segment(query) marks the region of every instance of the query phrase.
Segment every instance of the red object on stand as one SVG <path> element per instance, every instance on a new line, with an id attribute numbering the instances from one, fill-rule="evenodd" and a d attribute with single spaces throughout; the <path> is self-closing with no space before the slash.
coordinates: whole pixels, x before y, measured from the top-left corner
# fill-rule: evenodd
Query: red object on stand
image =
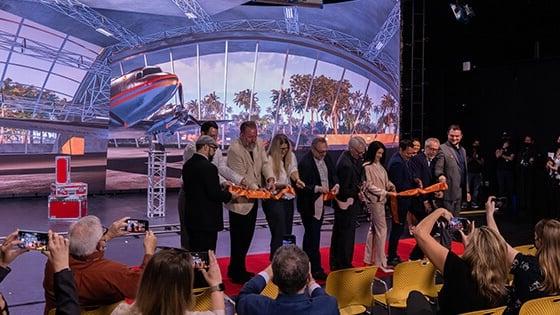
<path id="1" fill-rule="evenodd" d="M 51 196 L 50 195 L 48 205 L 48 215 L 49 219 L 78 219 L 84 216 L 87 216 L 87 197 L 75 197 L 59 198 Z"/>
<path id="2" fill-rule="evenodd" d="M 57 156 L 55 159 L 55 183 L 51 183 L 51 193 L 48 199 L 48 219 L 60 219 L 64 220 L 73 219 L 78 219 L 84 216 L 87 216 L 87 199 L 88 187 L 87 183 L 76 182 L 72 183 L 70 180 L 70 156 Z"/>
<path id="3" fill-rule="evenodd" d="M 65 184 L 70 183 L 70 156 L 57 156 L 55 159 L 55 178 L 56 184 Z"/>

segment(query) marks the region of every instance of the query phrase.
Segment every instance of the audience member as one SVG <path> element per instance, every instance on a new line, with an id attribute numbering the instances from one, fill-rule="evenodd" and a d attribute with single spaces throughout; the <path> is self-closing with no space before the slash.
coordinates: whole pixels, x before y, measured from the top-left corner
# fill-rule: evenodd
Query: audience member
<path id="1" fill-rule="evenodd" d="M 332 314 L 339 314 L 336 299 L 327 295 L 323 289 L 314 281 L 311 274 L 307 255 L 295 245 L 282 246 L 275 252 L 272 264 L 244 285 L 239 294 L 236 310 L 239 315 L 248 315 L 257 314 L 261 315 L 284 314 L 315 314 L 319 315 Z M 279 289 L 279 295 L 275 300 L 260 294 L 270 279 Z"/>
<path id="2" fill-rule="evenodd" d="M 271 142 L 268 154 L 268 166 L 272 168 L 272 172 L 276 179 L 276 189 L 278 190 L 291 186 L 292 180 L 298 188 L 302 188 L 306 185 L 300 178 L 297 165 L 297 160 L 292 148 L 289 138 L 283 134 L 278 134 L 273 137 Z M 286 195 L 279 200 L 271 199 L 263 200 L 262 205 L 271 234 L 269 259 L 272 260 L 273 255 L 277 248 L 281 246 L 285 235 L 291 235 L 292 231 L 294 208 L 294 195 Z"/>
<path id="3" fill-rule="evenodd" d="M 538 222 L 535 227 L 535 235 L 534 244 L 537 249 L 536 255 L 526 255 L 521 253 L 507 243 L 508 255 L 507 266 L 510 267 L 510 272 L 513 276 L 513 292 L 508 304 L 508 313 L 518 313 L 523 303 L 529 300 L 547 296 L 560 294 L 560 222 L 556 220 L 545 219 Z M 486 204 L 486 214 L 488 226 L 499 234 L 497 225 L 494 218 L 495 208 L 494 197 L 490 196 Z"/>
<path id="4" fill-rule="evenodd" d="M 389 161 L 388 166 L 388 175 L 389 179 L 395 186 L 397 192 L 403 191 L 416 188 L 417 184 L 414 180 L 414 175 L 410 163 L 410 159 L 416 154 L 411 140 L 407 139 L 402 139 L 399 143 L 399 151 L 394 154 Z M 404 231 L 404 227 L 407 219 L 407 213 L 412 210 L 412 198 L 398 198 L 398 202 L 397 213 L 392 213 L 392 221 L 391 230 L 389 238 L 388 259 L 388 264 L 394 266 L 401 262 L 401 260 L 397 253 L 398 242 L 401 236 Z"/>
<path id="5" fill-rule="evenodd" d="M 322 137 L 316 137 L 311 144 L 311 150 L 302 157 L 298 164 L 298 169 L 301 180 L 305 183 L 305 187 L 297 189 L 297 208 L 300 214 L 305 231 L 303 238 L 303 249 L 308 256 L 311 264 L 311 269 L 313 278 L 319 280 L 325 280 L 327 276 L 321 266 L 320 245 L 321 228 L 323 220 L 325 202 L 322 197 L 330 192 L 336 195 L 339 190 L 339 186 L 334 164 L 328 153 L 328 147 L 327 140 Z"/>
<path id="6" fill-rule="evenodd" d="M 364 158 L 364 165 L 365 183 L 364 192 L 366 204 L 371 214 L 371 225 L 366 238 L 366 244 L 364 256 L 364 263 L 377 266 L 385 272 L 389 272 L 387 264 L 387 258 L 385 254 L 385 247 L 387 235 L 387 225 L 385 211 L 385 204 L 387 200 L 387 195 L 396 195 L 395 190 L 395 186 L 389 179 L 386 171 L 383 165 L 385 162 L 385 146 L 380 141 L 373 141 L 369 146 Z"/>
<path id="7" fill-rule="evenodd" d="M 111 239 L 125 234 L 126 218 L 115 221 L 104 235 L 100 219 L 91 215 L 82 218 L 71 225 L 68 233 L 70 257 L 70 267 L 74 274 L 74 278 L 81 306 L 94 306 L 111 304 L 127 298 L 135 298 L 137 287 L 143 268 L 154 253 L 157 239 L 152 231 L 147 231 L 144 240 L 144 255 L 142 263 L 139 269 L 132 269 L 125 265 L 105 258 L 105 244 Z M 50 260 L 45 267 L 44 285 L 46 302 L 45 309 L 45 315 L 50 309 L 55 307 L 54 276 L 54 269 Z"/>
<path id="8" fill-rule="evenodd" d="M 28 251 L 27 249 L 23 249 L 17 246 L 20 242 L 18 238 L 18 229 L 7 236 L 3 243 L 0 246 L 0 282 L 11 272 L 11 268 L 9 266 L 18 256 Z M 0 315 L 9 314 L 8 305 L 2 294 L 0 294 Z"/>
<path id="9" fill-rule="evenodd" d="M 468 175 L 469 190 L 472 196 L 471 203 L 471 208 L 478 209 L 481 204 L 480 196 L 480 192 L 482 184 L 483 178 L 483 174 L 485 163 L 484 157 L 482 155 L 480 147 L 480 141 L 477 139 L 472 142 L 471 149 L 468 153 L 467 159 Z"/>
<path id="10" fill-rule="evenodd" d="M 359 198 L 363 177 L 362 158 L 366 150 L 366 144 L 364 139 L 360 137 L 353 137 L 349 140 L 348 149 L 341 154 L 337 162 L 336 167 L 337 178 L 339 179 L 340 188 L 334 208 L 334 220 L 329 257 L 330 267 L 331 271 L 352 267 L 352 261 L 354 249 L 356 222 L 356 215 L 359 213 L 361 205 Z"/>
<path id="11" fill-rule="evenodd" d="M 225 314 L 225 308 L 222 279 L 218 263 L 213 251 L 208 251 L 209 257 L 208 272 L 203 266 L 195 265 L 190 254 L 186 250 L 176 249 L 165 249 L 156 253 L 148 263 L 140 281 L 134 304 L 130 305 L 124 302 L 117 306 L 111 315 L 143 315 L 154 314 L 177 315 L 193 315 L 214 314 L 221 315 Z M 210 286 L 212 310 L 200 312 L 190 311 L 194 304 L 193 285 L 193 268 L 200 269 Z"/>
<path id="12" fill-rule="evenodd" d="M 253 121 L 246 121 L 240 125 L 240 136 L 238 140 L 233 141 L 229 148 L 227 158 L 227 165 L 238 175 L 242 178 L 240 184 L 251 189 L 257 189 L 264 187 L 271 191 L 275 191 L 275 178 L 272 172 L 272 168 L 268 166 L 268 160 L 264 145 L 257 137 L 257 124 Z M 253 238 L 256 223 L 258 204 L 258 199 L 238 198 L 225 205 L 229 212 L 230 234 L 230 248 L 231 252 L 230 263 L 228 269 L 228 276 L 234 283 L 243 283 L 249 280 L 253 274 L 247 271 L 245 262 L 247 253 Z M 263 183 L 262 176 L 267 180 Z"/>
<path id="13" fill-rule="evenodd" d="M 435 174 L 440 182 L 446 182 L 449 188 L 444 192 L 443 199 L 443 207 L 452 212 L 455 217 L 459 214 L 463 199 L 470 203 L 471 199 L 469 188 L 467 159 L 465 149 L 460 145 L 463 135 L 461 128 L 457 125 L 451 125 L 448 129 L 448 141 L 440 146 L 441 152 L 441 157 L 437 159 L 435 167 Z"/>
<path id="14" fill-rule="evenodd" d="M 548 159 L 546 163 L 546 170 L 548 174 L 547 193 L 547 204 L 549 209 L 549 216 L 553 218 L 560 218 L 560 144 L 557 149 L 554 150 L 554 152 L 548 153 Z"/>
<path id="15" fill-rule="evenodd" d="M 436 221 L 441 217 L 450 222 L 453 217 L 452 213 L 446 209 L 438 208 L 430 214 L 415 227 L 411 228 L 411 232 L 414 236 L 418 244 L 430 261 L 443 276 L 444 283 L 438 297 L 439 307 L 438 314 L 457 314 L 505 305 L 509 293 L 506 286 L 508 269 L 507 260 L 508 251 L 507 244 L 500 234 L 488 227 L 475 228 L 473 223 L 469 225 L 467 236 L 463 231 L 459 231 L 465 245 L 464 255 L 460 257 L 443 246 L 432 237 L 430 233 Z M 418 298 L 418 295 L 410 295 L 407 304 L 407 314 L 415 314 L 413 310 L 426 308 L 427 300 L 423 297 Z"/>
<path id="16" fill-rule="evenodd" d="M 496 160 L 496 175 L 498 187 L 498 196 L 507 198 L 507 211 L 515 211 L 515 206 L 513 203 L 513 196 L 515 184 L 514 183 L 514 163 L 515 155 L 512 149 L 510 140 L 505 140 L 495 152 Z"/>
<path id="17" fill-rule="evenodd" d="M 536 149 L 533 137 L 527 134 L 524 138 L 522 146 L 518 154 L 517 172 L 518 176 L 517 187 L 520 212 L 529 213 L 535 211 L 535 206 L 536 192 L 535 188 L 536 184 L 536 166 L 540 159 Z"/>

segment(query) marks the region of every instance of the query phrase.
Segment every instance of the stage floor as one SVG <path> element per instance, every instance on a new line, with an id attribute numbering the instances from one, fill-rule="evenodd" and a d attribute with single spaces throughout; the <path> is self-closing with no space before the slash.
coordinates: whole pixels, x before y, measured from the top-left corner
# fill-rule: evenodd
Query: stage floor
<path id="1" fill-rule="evenodd" d="M 44 306 L 44 295 L 42 286 L 44 266 L 47 257 L 37 252 L 30 252 L 21 256 L 11 265 L 12 271 L 9 275 L 0 285 L 0 290 L 9 302 L 11 314 L 40 314 Z M 57 232 L 66 232 L 71 222 L 67 221 L 55 221 L 47 219 L 47 197 L 34 198 L 0 199 L 0 235 L 6 236 L 16 228 L 43 231 L 50 229 Z M 126 216 L 137 218 L 146 218 L 146 195 L 141 193 L 90 196 L 88 200 L 89 204 L 89 213 L 98 216 L 106 227 L 116 219 Z M 109 244 L 106 254 L 108 258 L 130 265 L 140 265 L 143 254 L 142 238 L 129 236 L 112 240 Z M 514 224 L 506 220 L 498 219 L 500 229 L 508 241 L 513 245 L 532 243 L 532 226 L 527 220 L 522 223 Z M 167 215 L 162 218 L 156 218 L 150 219 L 150 225 L 178 225 L 177 200 L 178 192 L 168 192 L 167 203 Z M 250 249 L 250 253 L 267 253 L 269 249 L 270 234 L 268 228 L 258 225 Z M 217 253 L 218 257 L 229 257 L 229 231 L 219 232 Z M 180 247 L 179 235 L 174 233 L 158 234 L 158 245 Z M 329 246 L 332 226 L 327 221 L 323 227 L 321 238 L 321 247 Z M 365 221 L 356 229 L 356 243 L 363 243 L 366 237 L 369 224 Z M 303 235 L 303 226 L 295 224 L 293 231 L 300 247 Z M 264 213 L 259 208 L 258 222 L 264 221 Z M 223 218 L 228 219 L 226 210 Z M 257 273 L 261 270 L 250 270 Z M 406 233 L 403 237 L 409 237 Z"/>

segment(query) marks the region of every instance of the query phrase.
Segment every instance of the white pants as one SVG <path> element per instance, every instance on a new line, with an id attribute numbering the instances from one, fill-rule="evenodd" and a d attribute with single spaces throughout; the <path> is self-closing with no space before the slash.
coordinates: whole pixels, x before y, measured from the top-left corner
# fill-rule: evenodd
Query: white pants
<path id="1" fill-rule="evenodd" d="M 385 247 L 387 235 L 387 227 L 385 213 L 385 203 L 375 202 L 368 206 L 371 212 L 371 225 L 367 235 L 364 259 L 364 263 L 372 265 L 386 267 L 387 265 L 387 260 L 385 252 Z"/>

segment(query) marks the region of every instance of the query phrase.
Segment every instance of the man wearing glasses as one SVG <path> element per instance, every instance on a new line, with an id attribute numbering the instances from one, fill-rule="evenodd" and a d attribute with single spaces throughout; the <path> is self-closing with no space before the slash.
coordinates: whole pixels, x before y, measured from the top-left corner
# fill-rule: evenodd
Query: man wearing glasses
<path id="1" fill-rule="evenodd" d="M 303 249 L 308 256 L 311 264 L 311 270 L 313 278 L 319 280 L 326 280 L 326 275 L 321 265 L 320 254 L 319 250 L 320 246 L 320 242 L 321 228 L 323 220 L 324 208 L 323 195 L 330 192 L 336 195 L 339 190 L 338 179 L 336 175 L 334 163 L 328 154 L 328 147 L 326 139 L 322 137 L 316 137 L 311 144 L 311 150 L 305 155 L 301 159 L 298 164 L 298 170 L 300 178 L 306 185 L 302 188 L 297 190 L 297 208 L 300 213 L 305 230 L 303 240 Z"/>
<path id="2" fill-rule="evenodd" d="M 352 137 L 349 142 L 348 149 L 341 154 L 336 165 L 336 174 L 338 178 L 340 187 L 334 207 L 335 211 L 335 217 L 331 239 L 330 258 L 330 269 L 334 271 L 340 269 L 351 268 L 355 241 L 356 215 L 359 213 L 361 205 L 359 198 L 360 189 L 363 179 L 363 156 L 366 150 L 366 141 L 361 137 Z"/>
<path id="3" fill-rule="evenodd" d="M 229 201 L 237 196 L 223 189 L 219 182 L 218 168 L 211 161 L 218 147 L 216 141 L 211 137 L 203 134 L 196 142 L 196 151 L 192 157 L 184 164 L 182 171 L 183 183 L 185 192 L 185 203 L 184 226 L 182 223 L 181 230 L 185 229 L 189 237 L 188 241 L 189 249 L 193 251 L 205 252 L 216 249 L 218 231 L 223 230 L 223 212 L 222 203 Z"/>

